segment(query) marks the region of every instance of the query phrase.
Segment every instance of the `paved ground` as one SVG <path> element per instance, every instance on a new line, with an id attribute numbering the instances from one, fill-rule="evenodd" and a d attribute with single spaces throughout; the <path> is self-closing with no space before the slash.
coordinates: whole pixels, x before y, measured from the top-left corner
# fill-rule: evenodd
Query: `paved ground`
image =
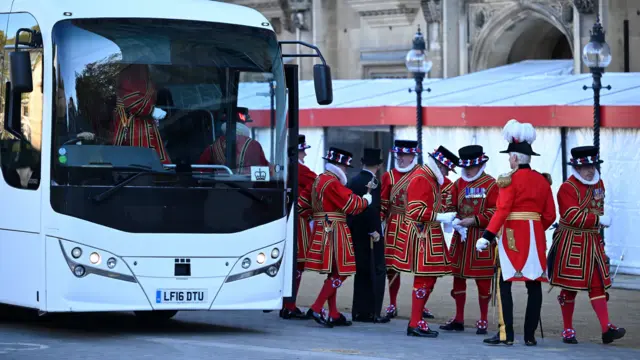
<path id="1" fill-rule="evenodd" d="M 350 328 L 325 329 L 310 321 L 281 321 L 275 313 L 264 314 L 260 312 L 183 312 L 167 325 L 151 327 L 139 325 L 134 316 L 127 314 L 98 314 L 66 316 L 55 321 L 18 316 L 13 321 L 0 323 L 0 359 L 40 360 L 61 359 L 202 359 L 250 359 L 271 360 L 294 359 L 342 359 L 367 360 L 424 358 L 429 353 L 444 359 L 505 359 L 516 360 L 543 357 L 554 359 L 620 359 L 640 359 L 640 350 L 623 348 L 618 345 L 600 345 L 594 344 L 564 345 L 556 338 L 547 339 L 534 348 L 524 346 L 521 341 L 509 348 L 487 346 L 481 343 L 482 338 L 471 333 L 445 334 L 436 339 L 409 338 L 405 335 L 406 323 L 403 319 L 386 324 L 357 324 Z"/>
<path id="2" fill-rule="evenodd" d="M 640 292 L 636 291 L 613 288 L 610 292 L 609 310 L 611 322 L 617 326 L 627 329 L 627 335 L 619 341 L 617 346 L 636 348 L 640 349 Z M 580 293 L 577 298 L 574 319 L 574 326 L 577 332 L 578 339 L 581 343 L 590 342 L 601 345 L 601 335 L 599 323 L 589 301 L 586 293 Z M 452 277 L 444 277 L 439 279 L 427 306 L 436 317 L 429 322 L 435 329 L 455 314 L 455 305 L 453 300 L 450 296 Z M 543 284 L 543 300 L 542 321 L 545 338 L 557 340 L 563 329 L 560 307 L 556 299 L 560 291 L 554 288 L 550 293 L 548 284 Z M 318 274 L 306 272 L 303 276 L 298 303 L 302 306 L 308 306 L 315 300 L 324 278 Z M 524 284 L 515 284 L 512 288 L 514 299 L 514 325 L 516 332 L 522 334 L 524 311 L 526 307 L 526 289 Z M 412 276 L 403 275 L 398 301 L 399 315 L 408 318 L 411 305 Z M 474 326 L 479 314 L 475 283 L 469 281 L 467 287 L 466 326 Z M 350 313 L 353 291 L 353 280 L 348 278 L 340 289 L 338 297 L 338 304 L 341 309 Z M 496 329 L 497 317 L 496 308 L 490 307 L 489 312 L 489 328 L 490 332 Z M 637 282 L 638 277 L 628 277 L 618 276 L 618 283 L 622 283 L 623 277 L 628 284 Z M 385 292 L 385 307 L 388 303 L 388 290 Z M 541 337 L 538 329 L 537 337 Z"/>
<path id="3" fill-rule="evenodd" d="M 543 318 L 546 339 L 542 340 L 538 334 L 539 346 L 526 348 L 518 335 L 518 343 L 510 348 L 486 346 L 482 342 L 483 337 L 475 335 L 473 331 L 452 334 L 442 333 L 438 339 L 409 338 L 405 334 L 407 323 L 405 319 L 397 319 L 388 324 L 356 324 L 350 328 L 325 329 L 311 321 L 285 321 L 278 318 L 276 312 L 265 314 L 261 312 L 183 312 L 165 326 L 147 326 L 140 324 L 132 314 L 75 314 L 49 318 L 13 308 L 0 308 L 2 315 L 0 322 L 0 359 L 41 360 L 66 359 L 212 359 L 332 359 L 367 360 L 424 358 L 428 352 L 445 359 L 505 359 L 516 360 L 543 357 L 551 359 L 640 359 L 640 296 L 638 292 L 614 289 L 611 293 L 611 317 L 614 323 L 627 328 L 628 336 L 612 345 L 601 345 L 599 327 L 585 295 L 580 296 L 576 309 L 575 324 L 581 344 L 567 345 L 558 340 L 562 327 L 559 307 L 555 300 L 558 290 L 545 295 Z M 453 303 L 448 295 L 451 284 L 450 278 L 444 278 L 438 284 L 429 305 L 438 318 L 432 324 L 436 327 L 453 313 Z M 315 274 L 305 274 L 299 302 L 303 306 L 309 304 L 315 297 L 323 278 Z M 400 316 L 406 316 L 409 309 L 410 277 L 404 277 L 399 300 Z M 347 313 L 351 298 L 351 281 L 347 281 L 339 293 L 339 304 Z M 470 326 L 478 315 L 476 297 L 471 294 L 467 307 Z M 524 310 L 523 298 L 525 286 L 514 286 L 517 312 Z M 516 317 L 517 328 L 521 328 L 522 317 Z M 469 284 L 470 291 L 475 289 L 475 285 Z M 493 308 L 489 320 L 493 321 Z"/>

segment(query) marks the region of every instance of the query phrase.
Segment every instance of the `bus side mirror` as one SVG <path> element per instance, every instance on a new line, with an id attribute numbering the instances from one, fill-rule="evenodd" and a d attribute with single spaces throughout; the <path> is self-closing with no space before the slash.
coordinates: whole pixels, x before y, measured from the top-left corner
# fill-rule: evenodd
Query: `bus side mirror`
<path id="1" fill-rule="evenodd" d="M 316 97 L 318 104 L 323 105 L 327 105 L 331 104 L 333 100 L 332 83 L 330 67 L 324 64 L 315 64 L 313 70 L 314 78 L 314 82 Z"/>
<path id="2" fill-rule="evenodd" d="M 14 51 L 9 54 L 10 60 L 11 84 L 13 93 L 17 95 L 24 93 L 29 93 L 33 91 L 33 84 L 31 64 L 30 53 L 27 51 Z"/>

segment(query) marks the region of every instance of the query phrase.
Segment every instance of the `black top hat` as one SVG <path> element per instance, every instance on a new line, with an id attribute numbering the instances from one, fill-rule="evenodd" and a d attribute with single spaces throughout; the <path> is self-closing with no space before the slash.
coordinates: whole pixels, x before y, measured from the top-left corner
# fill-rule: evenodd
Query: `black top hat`
<path id="1" fill-rule="evenodd" d="M 460 159 L 459 158 L 458 166 L 463 167 L 470 167 L 485 164 L 489 159 L 483 152 L 483 147 L 479 145 L 470 145 L 460 148 L 458 151 Z"/>
<path id="2" fill-rule="evenodd" d="M 413 154 L 419 153 L 420 151 L 419 147 L 418 146 L 418 142 L 413 140 L 395 140 L 394 142 L 394 146 L 391 151 L 394 153 Z"/>
<path id="3" fill-rule="evenodd" d="M 302 151 L 303 150 L 310 148 L 311 147 L 306 144 L 306 140 L 305 135 L 299 135 L 298 138 L 298 150 Z"/>
<path id="4" fill-rule="evenodd" d="M 576 147 L 571 149 L 571 153 L 572 157 L 568 163 L 570 165 L 576 167 L 588 165 L 593 165 L 603 163 L 603 162 L 599 157 L 598 149 L 594 146 L 582 146 L 580 147 Z"/>
<path id="5" fill-rule="evenodd" d="M 508 148 L 505 150 L 499 152 L 502 153 L 509 153 L 514 152 L 532 156 L 539 156 L 539 154 L 535 153 L 532 149 L 532 145 L 525 141 L 521 142 L 514 142 L 516 141 L 509 143 Z"/>
<path id="6" fill-rule="evenodd" d="M 381 157 L 381 150 L 379 149 L 369 148 L 365 148 L 364 150 L 364 154 L 361 160 L 364 165 L 378 165 L 382 163 L 384 161 Z"/>
<path id="7" fill-rule="evenodd" d="M 339 165 L 343 165 L 348 167 L 352 167 L 353 154 L 347 151 L 334 147 L 330 147 L 326 156 L 322 158 L 331 163 Z"/>
<path id="8" fill-rule="evenodd" d="M 455 173 L 454 167 L 459 163 L 459 158 L 449 150 L 443 146 L 439 146 L 433 153 L 429 153 L 429 155 Z"/>

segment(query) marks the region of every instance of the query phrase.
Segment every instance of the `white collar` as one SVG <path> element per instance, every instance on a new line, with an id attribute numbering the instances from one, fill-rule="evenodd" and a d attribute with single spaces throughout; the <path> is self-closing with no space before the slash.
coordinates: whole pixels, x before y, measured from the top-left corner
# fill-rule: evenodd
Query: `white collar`
<path id="1" fill-rule="evenodd" d="M 425 161 L 425 165 L 433 172 L 436 177 L 438 184 L 441 185 L 444 183 L 444 177 L 433 157 L 429 156 L 427 156 Z"/>
<path id="2" fill-rule="evenodd" d="M 342 169 L 341 169 L 335 165 L 330 163 L 325 164 L 325 169 L 330 172 L 336 175 L 339 179 L 342 185 L 346 185 L 347 184 L 347 180 L 346 175 Z"/>
<path id="3" fill-rule="evenodd" d="M 579 181 L 585 185 L 593 185 L 597 184 L 600 180 L 600 176 L 598 170 L 595 171 L 593 179 L 590 181 L 585 180 L 583 177 L 581 177 L 578 171 L 576 171 L 574 167 L 571 167 L 571 171 L 573 176 Z"/>
<path id="4" fill-rule="evenodd" d="M 305 165 L 303 160 L 299 159 L 298 160 L 299 164 Z"/>
<path id="5" fill-rule="evenodd" d="M 463 167 L 460 175 L 462 179 L 468 183 L 470 183 L 476 180 L 483 175 L 484 171 L 485 171 L 486 165 L 487 163 L 485 162 L 475 176 L 471 177 L 467 177 L 465 173 L 465 169 Z"/>
<path id="6" fill-rule="evenodd" d="M 396 158 L 395 162 L 395 166 L 396 170 L 402 173 L 406 173 L 412 170 L 417 164 L 417 155 L 416 157 L 415 155 L 413 160 L 408 166 L 404 167 L 400 167 Z"/>

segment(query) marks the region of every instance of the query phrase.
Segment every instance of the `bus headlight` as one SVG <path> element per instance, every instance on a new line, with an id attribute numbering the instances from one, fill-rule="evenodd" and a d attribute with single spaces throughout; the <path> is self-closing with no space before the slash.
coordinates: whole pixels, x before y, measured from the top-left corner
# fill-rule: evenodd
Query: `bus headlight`
<path id="1" fill-rule="evenodd" d="M 249 268 L 251 264 L 251 262 L 249 258 L 245 258 L 244 260 L 243 258 L 242 264 L 241 266 L 245 269 Z"/>
<path id="2" fill-rule="evenodd" d="M 116 265 L 117 262 L 115 258 L 114 259 L 113 257 L 108 259 L 107 264 L 108 268 L 113 269 Z"/>
<path id="3" fill-rule="evenodd" d="M 89 259 L 92 264 L 98 264 L 100 261 L 100 256 L 97 252 L 93 252 L 92 254 L 91 252 Z"/>
<path id="4" fill-rule="evenodd" d="M 85 268 L 81 265 L 76 265 L 73 270 L 75 276 L 80 277 L 84 276 L 86 271 Z"/>
<path id="5" fill-rule="evenodd" d="M 82 250 L 78 247 L 74 247 L 76 248 L 73 248 L 71 253 L 72 255 L 75 259 L 79 258 L 82 254 Z"/>
<path id="6" fill-rule="evenodd" d="M 279 256 L 279 250 L 278 248 L 274 248 L 271 253 L 271 257 L 274 259 L 278 258 Z"/>
<path id="7" fill-rule="evenodd" d="M 265 254 L 263 253 L 259 253 L 257 256 L 256 260 L 258 264 L 263 264 L 265 262 L 266 258 Z"/>

